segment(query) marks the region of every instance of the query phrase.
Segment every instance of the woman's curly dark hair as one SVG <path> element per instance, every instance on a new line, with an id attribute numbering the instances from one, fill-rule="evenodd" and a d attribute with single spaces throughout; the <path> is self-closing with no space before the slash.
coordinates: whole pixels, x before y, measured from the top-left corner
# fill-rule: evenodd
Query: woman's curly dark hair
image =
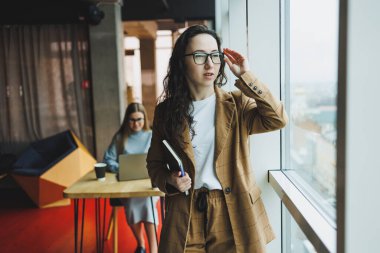
<path id="1" fill-rule="evenodd" d="M 186 78 L 186 74 L 185 57 L 186 49 L 191 39 L 197 35 L 202 34 L 208 34 L 215 38 L 218 46 L 218 49 L 221 53 L 221 40 L 215 32 L 209 29 L 204 25 L 195 25 L 188 28 L 180 35 L 175 44 L 173 49 L 168 68 L 168 72 L 164 80 L 164 90 L 159 99 L 161 102 L 160 107 L 163 107 L 159 116 L 163 121 L 163 126 L 164 136 L 175 146 L 183 148 L 186 144 L 182 138 L 182 134 L 186 126 L 186 122 L 189 125 L 191 136 L 194 136 L 193 119 L 191 115 L 193 110 L 191 103 L 192 99 Z M 219 72 L 213 85 L 218 85 L 219 87 L 225 84 L 227 80 L 224 70 L 225 62 L 222 61 Z"/>

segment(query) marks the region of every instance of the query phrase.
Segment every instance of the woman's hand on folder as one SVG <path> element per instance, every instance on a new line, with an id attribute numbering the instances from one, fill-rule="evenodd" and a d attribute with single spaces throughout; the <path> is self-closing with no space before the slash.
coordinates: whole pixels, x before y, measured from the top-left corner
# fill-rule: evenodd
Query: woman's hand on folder
<path id="1" fill-rule="evenodd" d="M 191 187 L 191 179 L 188 174 L 188 173 L 185 172 L 185 176 L 182 176 L 181 178 L 181 173 L 179 170 L 178 172 L 174 172 L 170 174 L 167 180 L 167 182 L 176 188 L 181 192 L 183 192 L 188 191 Z"/>

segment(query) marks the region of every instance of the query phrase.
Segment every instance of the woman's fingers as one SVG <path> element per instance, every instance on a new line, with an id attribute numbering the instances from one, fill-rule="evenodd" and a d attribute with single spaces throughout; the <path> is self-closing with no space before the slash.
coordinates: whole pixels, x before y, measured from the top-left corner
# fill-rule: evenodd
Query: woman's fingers
<path id="1" fill-rule="evenodd" d="M 234 75 L 238 77 L 240 74 L 240 66 L 237 62 L 237 61 L 234 56 L 232 56 L 225 48 L 224 53 L 226 57 L 225 56 L 225 61 L 230 69 Z"/>
<path id="2" fill-rule="evenodd" d="M 244 56 L 243 56 L 237 52 L 233 50 L 226 48 L 223 51 L 226 56 L 230 59 L 233 64 L 236 64 L 241 65 L 244 60 L 245 60 Z"/>
<path id="3" fill-rule="evenodd" d="M 245 60 L 245 57 L 240 54 L 239 53 L 235 51 L 230 49 L 226 49 L 225 52 L 227 52 L 227 56 L 228 55 L 234 59 L 234 63 L 240 66 L 241 65 L 242 65 Z"/>
<path id="4" fill-rule="evenodd" d="M 226 51 L 224 51 L 224 55 L 228 57 L 224 59 L 228 60 L 231 64 L 236 64 L 236 61 L 234 57 Z"/>
<path id="5" fill-rule="evenodd" d="M 239 65 L 239 60 L 238 58 L 231 55 L 231 54 L 226 53 L 224 54 L 228 57 L 224 59 L 228 59 L 231 63 L 232 65 L 234 64 Z"/>
<path id="6" fill-rule="evenodd" d="M 186 182 L 188 183 L 180 184 L 178 188 L 181 192 L 183 192 L 190 189 L 191 187 L 191 182 Z"/>
<path id="7" fill-rule="evenodd" d="M 228 57 L 224 59 L 227 64 L 229 67 L 230 69 L 233 65 L 233 64 L 229 58 Z"/>
<path id="8" fill-rule="evenodd" d="M 236 58 L 243 57 L 241 54 L 236 51 L 233 50 L 228 48 L 224 48 L 223 51 L 228 53 L 230 55 Z"/>
<path id="9" fill-rule="evenodd" d="M 176 187 L 179 191 L 184 192 L 190 189 L 192 184 L 191 178 L 189 177 L 188 173 L 185 173 L 185 176 L 181 177 L 181 172 L 175 172 L 177 173 L 172 173 L 170 182 L 171 181 L 172 182 L 171 184 Z"/>
<path id="10" fill-rule="evenodd" d="M 189 184 L 185 184 L 180 186 L 179 189 L 182 193 L 183 192 L 189 190 L 191 187 L 191 183 Z"/>
<path id="11" fill-rule="evenodd" d="M 225 61 L 234 75 L 239 78 L 244 73 L 249 70 L 249 67 L 248 62 L 244 56 L 237 52 L 228 48 L 223 48 L 223 52 L 226 57 L 225 56 Z"/>
<path id="12" fill-rule="evenodd" d="M 188 173 L 185 172 L 185 176 L 181 178 L 183 181 L 183 187 L 182 192 L 184 192 L 190 189 L 192 184 L 192 182 L 190 176 L 189 177 Z"/>
<path id="13" fill-rule="evenodd" d="M 226 56 L 224 59 L 225 63 L 226 61 L 229 67 L 230 66 L 233 64 L 231 60 L 230 61 L 230 56 L 225 53 L 224 55 Z"/>

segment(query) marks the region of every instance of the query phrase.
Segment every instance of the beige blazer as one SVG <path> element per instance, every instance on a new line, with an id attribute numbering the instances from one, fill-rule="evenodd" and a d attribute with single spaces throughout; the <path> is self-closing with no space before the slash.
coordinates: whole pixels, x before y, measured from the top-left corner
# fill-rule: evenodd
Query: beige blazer
<path id="1" fill-rule="evenodd" d="M 287 124 L 287 116 L 283 104 L 273 96 L 265 84 L 261 83 L 251 72 L 246 72 L 234 85 L 240 89 L 232 92 L 227 92 L 215 86 L 216 99 L 215 146 L 215 153 L 214 157 L 216 174 L 223 188 L 233 231 L 233 236 L 236 246 L 237 252 L 242 252 L 258 253 L 265 252 L 265 245 L 275 238 L 274 234 L 268 220 L 266 212 L 261 197 L 261 192 L 255 181 L 254 172 L 251 167 L 248 143 L 249 135 L 256 133 L 262 133 L 280 129 Z M 158 105 L 155 112 L 152 140 L 147 159 L 147 165 L 150 176 L 154 184 L 158 186 L 160 190 L 166 193 L 166 214 L 162 229 L 159 252 L 164 253 L 175 253 L 184 252 L 192 213 L 190 207 L 194 201 L 192 188 L 188 197 L 179 192 L 173 187 L 166 183 L 166 178 L 170 172 L 167 167 L 167 163 L 173 169 L 175 162 L 162 143 L 163 126 L 159 117 L 162 106 Z M 174 150 L 180 155 L 186 171 L 194 183 L 194 156 L 192 146 L 188 144 L 184 150 Z M 182 134 L 187 143 L 191 143 L 189 129 L 188 126 Z"/>

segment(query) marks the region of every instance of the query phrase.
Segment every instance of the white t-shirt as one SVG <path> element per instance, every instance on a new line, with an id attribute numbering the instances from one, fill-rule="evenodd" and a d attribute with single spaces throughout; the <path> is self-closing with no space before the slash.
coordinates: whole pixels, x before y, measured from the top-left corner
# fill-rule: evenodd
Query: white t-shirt
<path id="1" fill-rule="evenodd" d="M 211 190 L 214 189 L 222 189 L 221 185 L 216 175 L 214 163 L 215 137 L 215 121 L 216 99 L 215 93 L 209 97 L 203 100 L 197 101 L 192 101 L 194 109 L 192 115 L 194 120 L 193 125 L 195 135 L 192 140 L 192 144 L 195 157 L 195 184 L 194 188 L 197 189 L 205 187 Z"/>

